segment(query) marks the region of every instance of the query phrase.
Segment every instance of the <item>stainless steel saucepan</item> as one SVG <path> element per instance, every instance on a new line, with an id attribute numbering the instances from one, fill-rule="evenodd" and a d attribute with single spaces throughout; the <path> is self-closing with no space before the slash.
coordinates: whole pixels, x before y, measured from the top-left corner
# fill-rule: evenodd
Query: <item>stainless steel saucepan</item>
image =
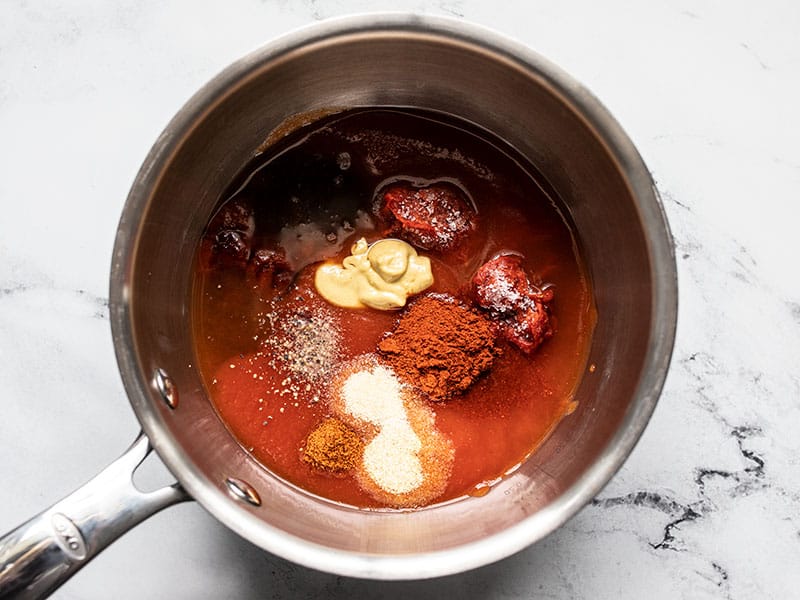
<path id="1" fill-rule="evenodd" d="M 0 539 L 0 596 L 42 597 L 56 588 L 123 532 L 168 505 L 192 498 L 231 529 L 266 550 L 300 564 L 338 574 L 377 579 L 425 578 L 463 571 L 504 558 L 538 540 L 568 520 L 608 482 L 632 450 L 653 411 L 665 377 L 673 344 L 677 309 L 676 269 L 669 231 L 653 182 L 633 144 L 606 110 L 585 88 L 539 55 L 494 33 L 452 20 L 416 16 L 372 15 L 331 21 L 291 34 L 241 59 L 212 80 L 181 109 L 156 142 L 134 182 L 119 222 L 110 279 L 110 317 L 120 373 L 143 433 L 123 456 L 82 488 Z M 597 368 L 583 377 L 576 394 L 578 407 L 525 464 L 486 495 L 413 512 L 371 512 L 335 505 L 290 486 L 259 465 L 233 438 L 211 406 L 196 368 L 189 316 L 191 274 L 196 245 L 225 187 L 277 127 L 296 115 L 312 115 L 346 107 L 381 105 L 419 107 L 453 114 L 493 132 L 529 158 L 564 201 L 577 228 L 594 286 L 598 318 L 589 359 Z M 179 483 L 145 494 L 132 485 L 132 473 L 153 447 Z"/>

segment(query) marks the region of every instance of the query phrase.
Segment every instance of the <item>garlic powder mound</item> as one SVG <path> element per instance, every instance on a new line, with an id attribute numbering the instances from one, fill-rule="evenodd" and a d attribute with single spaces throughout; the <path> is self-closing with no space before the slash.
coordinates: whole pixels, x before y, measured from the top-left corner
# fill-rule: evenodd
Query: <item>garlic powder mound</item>
<path id="1" fill-rule="evenodd" d="M 375 499 L 391 507 L 404 508 L 423 506 L 436 499 L 445 491 L 452 469 L 454 455 L 452 443 L 435 428 L 435 414 L 416 393 L 399 381 L 391 368 L 378 363 L 374 355 L 363 355 L 346 364 L 334 384 L 334 393 L 331 406 L 333 414 L 364 435 L 365 443 L 363 457 L 356 466 L 355 475 L 360 486 Z"/>
<path id="2" fill-rule="evenodd" d="M 423 484 L 425 478 L 418 454 L 421 448 L 421 441 L 409 424 L 405 421 L 397 424 L 383 424 L 380 432 L 365 446 L 363 455 L 362 468 L 371 480 L 382 490 L 395 495 L 413 492 Z"/>

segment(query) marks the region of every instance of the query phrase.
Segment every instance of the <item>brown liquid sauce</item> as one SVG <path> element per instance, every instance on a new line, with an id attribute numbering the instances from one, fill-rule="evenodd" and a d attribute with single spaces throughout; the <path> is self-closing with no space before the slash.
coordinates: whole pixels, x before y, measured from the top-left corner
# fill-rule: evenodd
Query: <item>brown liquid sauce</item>
<path id="1" fill-rule="evenodd" d="M 370 309 L 345 309 L 330 305 L 314 291 L 313 274 L 319 260 L 348 256 L 352 244 L 363 235 L 370 243 L 381 237 L 374 225 L 373 206 L 376 191 L 395 180 L 452 182 L 464 190 L 478 211 L 477 228 L 464 244 L 448 254 L 418 250 L 430 258 L 435 280 L 427 292 L 445 292 L 467 300 L 468 283 L 478 267 L 501 251 L 522 253 L 524 267 L 536 282 L 555 285 L 555 299 L 550 305 L 555 334 L 530 356 L 505 343 L 491 370 L 460 396 L 432 404 L 438 430 L 452 441 L 455 459 L 446 490 L 435 502 L 485 493 L 488 486 L 525 460 L 573 407 L 573 393 L 585 369 L 595 318 L 591 289 L 574 232 L 556 200 L 544 192 L 533 169 L 504 144 L 463 123 L 437 114 L 385 109 L 358 109 L 330 116 L 288 136 L 244 168 L 223 198 L 250 204 L 255 222 L 251 252 L 296 240 L 285 254 L 294 268 L 302 267 L 287 291 L 280 294 L 246 268 L 214 263 L 208 242 L 198 249 L 192 316 L 198 361 L 209 397 L 234 436 L 267 469 L 311 493 L 357 507 L 376 508 L 382 505 L 361 489 L 353 477 L 316 470 L 302 460 L 302 447 L 309 433 L 328 415 L 329 377 L 312 382 L 285 382 L 290 375 L 265 352 L 264 341 L 280 334 L 279 320 L 299 308 L 305 315 L 326 314 L 338 333 L 337 358 L 342 361 L 373 351 L 386 332 L 392 330 L 400 313 Z"/>

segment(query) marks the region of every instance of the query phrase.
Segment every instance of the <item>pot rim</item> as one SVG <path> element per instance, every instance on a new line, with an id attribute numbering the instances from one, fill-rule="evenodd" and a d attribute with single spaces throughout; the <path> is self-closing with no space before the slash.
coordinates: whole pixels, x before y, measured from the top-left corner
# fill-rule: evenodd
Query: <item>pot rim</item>
<path id="1" fill-rule="evenodd" d="M 672 238 L 659 196 L 646 165 L 626 133 L 601 103 L 584 86 L 535 51 L 488 28 L 445 17 L 395 13 L 368 13 L 327 20 L 292 31 L 237 60 L 203 86 L 176 114 L 153 145 L 133 183 L 118 225 L 110 277 L 109 309 L 114 347 L 123 383 L 137 416 L 157 453 L 187 491 L 226 526 L 265 549 L 298 564 L 343 575 L 375 579 L 418 579 L 457 573 L 498 561 L 540 540 L 571 518 L 606 485 L 631 453 L 655 408 L 671 359 L 677 323 L 677 275 Z M 504 530 L 471 543 L 434 552 L 381 555 L 343 551 L 312 543 L 262 523 L 255 515 L 230 510 L 231 499 L 220 492 L 210 493 L 206 482 L 155 419 L 136 410 L 137 402 L 150 403 L 151 391 L 136 358 L 129 302 L 133 265 L 135 233 L 144 210 L 165 166 L 199 118 L 225 97 L 229 90 L 263 66 L 305 46 L 343 37 L 380 33 L 423 35 L 463 43 L 512 64 L 542 80 L 594 130 L 628 183 L 645 229 L 653 280 L 651 343 L 643 362 L 642 374 L 630 406 L 620 426 L 596 460 L 577 481 L 543 509 Z"/>

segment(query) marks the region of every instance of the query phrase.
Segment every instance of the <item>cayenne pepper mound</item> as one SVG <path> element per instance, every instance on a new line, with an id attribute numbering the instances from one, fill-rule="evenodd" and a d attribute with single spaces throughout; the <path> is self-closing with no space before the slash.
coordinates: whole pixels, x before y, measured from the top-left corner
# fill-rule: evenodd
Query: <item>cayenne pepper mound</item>
<path id="1" fill-rule="evenodd" d="M 430 294 L 412 303 L 400 318 L 394 331 L 388 334 L 378 345 L 378 353 L 394 370 L 396 374 L 409 384 L 421 390 L 433 401 L 445 400 L 468 389 L 476 379 L 491 367 L 494 359 L 501 352 L 495 344 L 495 335 L 489 319 L 447 294 Z"/>
<path id="2" fill-rule="evenodd" d="M 363 452 L 363 443 L 357 433 L 337 419 L 330 418 L 323 421 L 308 435 L 301 459 L 316 469 L 335 472 L 341 472 L 353 469 L 360 460 Z"/>

